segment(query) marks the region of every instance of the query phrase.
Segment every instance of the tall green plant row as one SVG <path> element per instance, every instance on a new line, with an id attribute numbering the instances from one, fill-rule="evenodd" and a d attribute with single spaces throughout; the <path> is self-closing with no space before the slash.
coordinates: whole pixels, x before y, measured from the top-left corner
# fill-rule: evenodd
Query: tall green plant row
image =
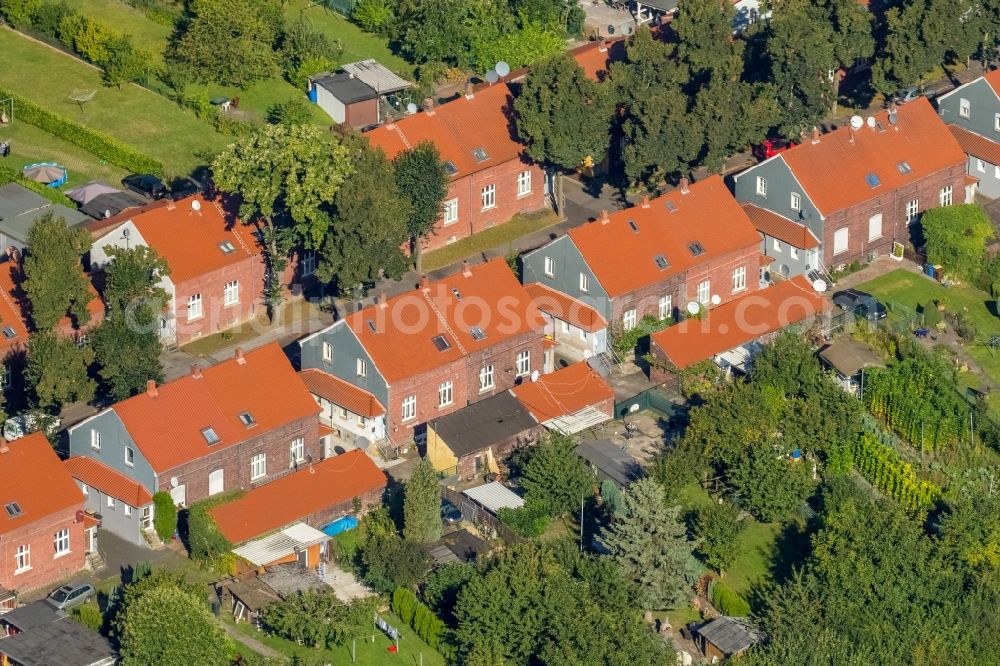
<path id="1" fill-rule="evenodd" d="M 898 454 L 869 433 L 865 433 L 854 445 L 852 453 L 855 466 L 872 485 L 889 497 L 899 502 L 907 511 L 917 512 L 927 510 L 941 495 L 941 489 L 928 482 L 919 480 L 910 464 L 902 460 Z"/>

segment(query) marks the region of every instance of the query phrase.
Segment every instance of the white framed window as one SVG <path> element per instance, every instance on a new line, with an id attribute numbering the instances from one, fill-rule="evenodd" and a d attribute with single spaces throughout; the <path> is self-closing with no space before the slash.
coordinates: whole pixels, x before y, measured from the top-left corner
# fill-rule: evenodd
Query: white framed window
<path id="1" fill-rule="evenodd" d="M 959 113 L 960 117 L 969 119 L 971 116 L 971 105 L 969 100 L 965 98 L 960 98 L 959 105 Z"/>
<path id="2" fill-rule="evenodd" d="M 981 159 L 976 159 L 976 165 L 977 171 L 981 173 L 985 173 L 986 169 L 986 163 Z"/>
<path id="3" fill-rule="evenodd" d="M 15 574 L 29 570 L 31 568 L 30 559 L 30 545 L 22 544 L 17 547 L 15 554 Z"/>
<path id="4" fill-rule="evenodd" d="M 345 420 L 349 419 L 349 414 L 347 409 L 343 407 L 338 408 L 340 409 L 338 414 L 340 419 Z"/>
<path id="5" fill-rule="evenodd" d="M 54 549 L 54 556 L 59 557 L 70 552 L 70 535 L 68 529 L 64 528 L 56 532 L 53 539 Z"/>
<path id="6" fill-rule="evenodd" d="M 581 292 L 587 292 L 589 289 L 589 276 L 582 272 L 579 275 L 579 288 Z"/>
<path id="7" fill-rule="evenodd" d="M 124 506 L 124 513 L 126 517 L 131 517 L 132 513 L 132 508 L 130 505 L 126 504 L 122 506 Z"/>
<path id="8" fill-rule="evenodd" d="M 790 257 L 793 259 L 798 259 L 799 257 L 799 252 L 798 248 L 795 247 L 790 245 L 789 248 Z"/>
<path id="9" fill-rule="evenodd" d="M 767 182 L 765 178 L 758 176 L 756 179 L 756 193 L 758 196 L 767 197 Z"/>
<path id="10" fill-rule="evenodd" d="M 672 295 L 664 295 L 659 298 L 658 307 L 658 318 L 662 320 L 672 316 Z"/>
<path id="11" fill-rule="evenodd" d="M 134 466 L 134 449 L 128 446 L 124 446 L 124 451 L 125 465 L 132 467 Z"/>
<path id="12" fill-rule="evenodd" d="M 209 496 L 215 495 L 224 491 L 224 481 L 225 473 L 224 469 L 218 469 L 209 473 L 208 478 L 208 492 Z"/>
<path id="13" fill-rule="evenodd" d="M 494 388 L 494 366 L 491 364 L 481 367 L 479 374 L 479 390 L 484 391 L 489 390 Z"/>
<path id="14" fill-rule="evenodd" d="M 496 206 L 496 189 L 495 184 L 491 184 L 482 188 L 481 193 L 482 205 L 482 209 L 485 210 L 493 208 Z"/>
<path id="15" fill-rule="evenodd" d="M 746 289 L 746 266 L 739 266 L 732 272 L 732 291 L 737 292 Z"/>
<path id="16" fill-rule="evenodd" d="M 307 250 L 302 253 L 301 271 L 302 277 L 308 277 L 314 274 L 316 267 L 316 254 L 315 250 Z"/>
<path id="17" fill-rule="evenodd" d="M 996 166 L 995 169 L 995 177 L 998 179 L 1000 179 L 1000 166 Z"/>
<path id="18" fill-rule="evenodd" d="M 951 206 L 953 201 L 953 188 L 951 185 L 947 185 L 940 190 L 939 195 L 939 206 Z"/>
<path id="19" fill-rule="evenodd" d="M 871 241 L 882 237 L 882 214 L 878 213 L 870 216 L 868 226 L 868 240 Z"/>
<path id="20" fill-rule="evenodd" d="M 801 211 L 801 195 L 793 191 L 790 196 L 790 208 L 794 211 Z"/>
<path id="21" fill-rule="evenodd" d="M 401 406 L 401 417 L 403 422 L 416 418 L 416 395 L 410 395 L 403 399 Z"/>
<path id="22" fill-rule="evenodd" d="M 330 362 L 333 358 L 333 348 L 332 344 L 326 341 L 322 341 L 322 357 L 323 361 Z"/>
<path id="23" fill-rule="evenodd" d="M 782 245 L 781 241 L 774 237 L 773 242 L 773 249 L 778 252 L 782 252 Z"/>
<path id="24" fill-rule="evenodd" d="M 531 190 L 531 170 L 526 170 L 519 173 L 517 177 L 517 196 L 520 197 L 530 194 Z"/>
<path id="25" fill-rule="evenodd" d="M 448 406 L 453 403 L 453 383 L 451 380 L 447 380 L 439 385 L 439 408 Z"/>
<path id="26" fill-rule="evenodd" d="M 442 206 L 443 210 L 442 214 L 443 218 L 443 224 L 447 226 L 456 223 L 458 220 L 458 198 L 453 198 L 444 202 Z"/>
<path id="27" fill-rule="evenodd" d="M 188 296 L 187 306 L 187 319 L 190 321 L 197 319 L 203 316 L 202 298 L 200 293 Z"/>
<path id="28" fill-rule="evenodd" d="M 845 252 L 848 248 L 849 238 L 849 231 L 847 227 L 836 230 L 834 236 L 834 246 L 833 250 L 835 255 Z"/>
<path id="29" fill-rule="evenodd" d="M 711 287 L 710 280 L 704 280 L 697 285 L 697 301 L 702 305 L 709 303 L 711 296 Z"/>
<path id="30" fill-rule="evenodd" d="M 516 359 L 516 372 L 517 376 L 522 376 L 530 374 L 531 370 L 531 363 L 530 350 L 523 350 L 518 353 Z"/>
<path id="31" fill-rule="evenodd" d="M 357 425 L 362 428 L 366 428 L 367 426 L 367 418 L 361 415 L 357 415 Z"/>
<path id="32" fill-rule="evenodd" d="M 570 326 L 568 322 L 560 320 L 560 332 L 564 334 L 570 333 Z"/>
<path id="33" fill-rule="evenodd" d="M 107 508 L 113 511 L 116 507 L 116 501 L 113 497 L 109 496 L 106 499 Z"/>
<path id="34" fill-rule="evenodd" d="M 637 316 L 635 308 L 627 310 L 623 314 L 622 320 L 623 328 L 626 330 L 630 330 L 635 328 L 637 324 Z"/>
<path id="35" fill-rule="evenodd" d="M 305 458 L 305 453 L 304 438 L 299 437 L 294 439 L 293 439 L 290 445 L 290 463 L 293 465 L 304 462 Z"/>
<path id="36" fill-rule="evenodd" d="M 90 434 L 91 444 L 91 448 L 96 451 L 101 451 L 101 432 L 91 427 Z"/>
<path id="37" fill-rule="evenodd" d="M 266 453 L 261 453 L 254 455 L 251 459 L 251 481 L 257 480 L 266 476 Z"/>
<path id="38" fill-rule="evenodd" d="M 994 127 L 995 131 L 1000 132 L 1000 113 L 996 113 L 998 114 L 995 114 L 994 123 Z"/>
<path id="39" fill-rule="evenodd" d="M 89 496 L 89 489 L 87 485 L 83 483 L 80 484 L 80 485 L 82 493 L 85 497 Z"/>
<path id="40" fill-rule="evenodd" d="M 544 256 L 544 274 L 548 277 L 554 277 L 555 269 L 554 263 L 554 259 L 549 256 Z"/>
<path id="41" fill-rule="evenodd" d="M 914 199 L 907 203 L 906 208 L 906 218 L 907 225 L 916 221 L 919 213 L 919 203 L 917 199 Z"/>
<path id="42" fill-rule="evenodd" d="M 357 358 L 356 363 L 356 375 L 363 378 L 367 377 L 367 364 L 366 360 L 361 358 Z"/>
<path id="43" fill-rule="evenodd" d="M 230 306 L 239 303 L 239 284 L 238 280 L 234 280 L 227 283 L 224 288 L 224 306 Z"/>
<path id="44" fill-rule="evenodd" d="M 589 332 L 583 329 L 579 329 L 579 333 L 581 341 L 586 342 L 589 338 Z"/>

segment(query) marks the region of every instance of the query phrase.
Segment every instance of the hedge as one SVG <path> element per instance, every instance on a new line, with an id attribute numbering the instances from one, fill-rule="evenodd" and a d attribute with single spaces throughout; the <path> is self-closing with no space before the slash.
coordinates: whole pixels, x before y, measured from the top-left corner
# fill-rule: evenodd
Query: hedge
<path id="1" fill-rule="evenodd" d="M 711 585 L 709 593 L 710 599 L 712 603 L 723 615 L 737 617 L 744 617 L 750 614 L 750 605 L 746 599 L 720 581 L 716 580 Z"/>
<path id="2" fill-rule="evenodd" d="M 405 588 L 399 587 L 394 592 L 392 596 L 392 609 L 405 623 L 412 627 L 419 637 L 433 649 L 443 652 L 447 652 L 447 647 L 444 642 L 446 631 L 445 623 L 440 619 L 426 606 L 417 599 L 413 592 Z"/>
<path id="3" fill-rule="evenodd" d="M 50 111 L 0 86 L 0 98 L 11 97 L 14 101 L 16 119 L 38 127 L 43 130 L 83 148 L 97 157 L 134 173 L 150 173 L 161 177 L 166 174 L 162 163 L 144 154 L 132 147 L 108 135 L 84 126 L 56 113 Z"/>
<path id="4" fill-rule="evenodd" d="M 160 540 L 166 542 L 170 541 L 177 528 L 177 510 L 172 497 L 166 492 L 158 492 L 153 495 L 154 509 L 154 528 Z"/>
<path id="5" fill-rule="evenodd" d="M 59 190 L 31 180 L 23 177 L 19 170 L 13 169 L 0 164 L 0 186 L 13 182 L 21 185 L 26 188 L 55 203 L 63 205 L 71 208 L 75 208 L 75 204 L 70 200 Z"/>

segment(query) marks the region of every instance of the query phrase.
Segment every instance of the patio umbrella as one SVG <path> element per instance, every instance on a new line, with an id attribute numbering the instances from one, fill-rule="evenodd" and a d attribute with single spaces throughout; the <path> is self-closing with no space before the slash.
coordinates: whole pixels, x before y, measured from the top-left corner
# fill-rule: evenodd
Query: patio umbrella
<path id="1" fill-rule="evenodd" d="M 66 196 L 81 206 L 87 204 L 99 195 L 119 192 L 120 190 L 100 181 L 95 180 L 66 192 Z"/>
<path id="2" fill-rule="evenodd" d="M 65 174 L 65 169 L 56 166 L 46 165 L 37 165 L 35 166 L 25 167 L 22 172 L 24 176 L 29 179 L 40 183 L 47 184 L 53 183 L 64 178 Z"/>

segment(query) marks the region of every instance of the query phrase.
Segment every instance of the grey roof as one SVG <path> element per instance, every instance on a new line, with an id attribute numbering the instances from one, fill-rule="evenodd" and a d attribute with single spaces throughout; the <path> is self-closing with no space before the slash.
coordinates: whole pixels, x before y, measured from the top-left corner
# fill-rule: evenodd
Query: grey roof
<path id="1" fill-rule="evenodd" d="M 328 91 L 345 105 L 378 98 L 375 90 L 360 80 L 345 72 L 323 76 L 313 79 L 315 83 Z"/>
<path id="2" fill-rule="evenodd" d="M 251 577 L 242 581 L 235 581 L 224 586 L 230 594 L 243 603 L 251 612 L 259 610 L 274 603 L 281 601 L 281 597 L 269 586 L 257 577 Z"/>
<path id="3" fill-rule="evenodd" d="M 363 82 L 379 94 L 387 94 L 409 88 L 412 84 L 394 73 L 390 70 L 373 59 L 343 65 L 342 69 Z"/>
<path id="4" fill-rule="evenodd" d="M 868 367 L 884 367 L 884 362 L 867 345 L 848 338 L 840 338 L 821 349 L 819 353 L 820 357 L 834 368 L 842 375 L 846 377 L 851 377 L 859 373 L 861 369 Z"/>
<path id="5" fill-rule="evenodd" d="M 724 616 L 712 620 L 695 631 L 722 652 L 728 657 L 738 654 L 747 649 L 756 642 L 756 637 L 750 629 L 736 618 Z"/>
<path id="6" fill-rule="evenodd" d="M 627 487 L 643 476 L 643 472 L 638 460 L 609 440 L 585 440 L 578 445 L 576 449 L 577 454 L 597 469 L 600 475 L 613 481 L 621 487 Z"/>
<path id="7" fill-rule="evenodd" d="M 57 217 L 64 218 L 68 226 L 75 226 L 90 219 L 85 215 L 60 204 L 55 204 L 34 192 L 17 183 L 9 183 L 0 187 L 0 232 L 23 243 L 26 241 L 28 232 L 36 220 L 51 212 Z"/>
<path id="8" fill-rule="evenodd" d="M 23 666 L 94 666 L 114 663 L 114 651 L 106 638 L 69 618 L 65 617 L 55 622 L 0 640 L 0 652 Z"/>
<path id="9" fill-rule="evenodd" d="M 484 450 L 509 438 L 525 432 L 537 426 L 537 422 L 527 409 L 509 392 L 505 392 L 478 402 L 431 422 L 430 426 L 456 456 L 461 457 Z"/>
<path id="10" fill-rule="evenodd" d="M 64 612 L 59 611 L 44 601 L 36 601 L 19 607 L 7 613 L 0 617 L 0 622 L 14 626 L 20 631 L 26 631 L 49 624 L 66 616 Z"/>
<path id="11" fill-rule="evenodd" d="M 489 553 L 493 547 L 486 541 L 474 535 L 465 528 L 445 535 L 435 544 L 446 548 L 461 562 L 468 562 L 476 559 L 479 555 Z"/>
<path id="12" fill-rule="evenodd" d="M 146 205 L 148 201 L 142 196 L 133 192 L 125 191 L 98 194 L 88 202 L 80 207 L 80 211 L 95 219 L 102 219 L 116 215 L 127 209 Z"/>
<path id="13" fill-rule="evenodd" d="M 504 508 L 516 509 L 525 506 L 525 500 L 519 495 L 501 483 L 494 481 L 464 490 L 463 494 L 475 501 L 489 512 L 496 514 L 499 509 Z"/>

